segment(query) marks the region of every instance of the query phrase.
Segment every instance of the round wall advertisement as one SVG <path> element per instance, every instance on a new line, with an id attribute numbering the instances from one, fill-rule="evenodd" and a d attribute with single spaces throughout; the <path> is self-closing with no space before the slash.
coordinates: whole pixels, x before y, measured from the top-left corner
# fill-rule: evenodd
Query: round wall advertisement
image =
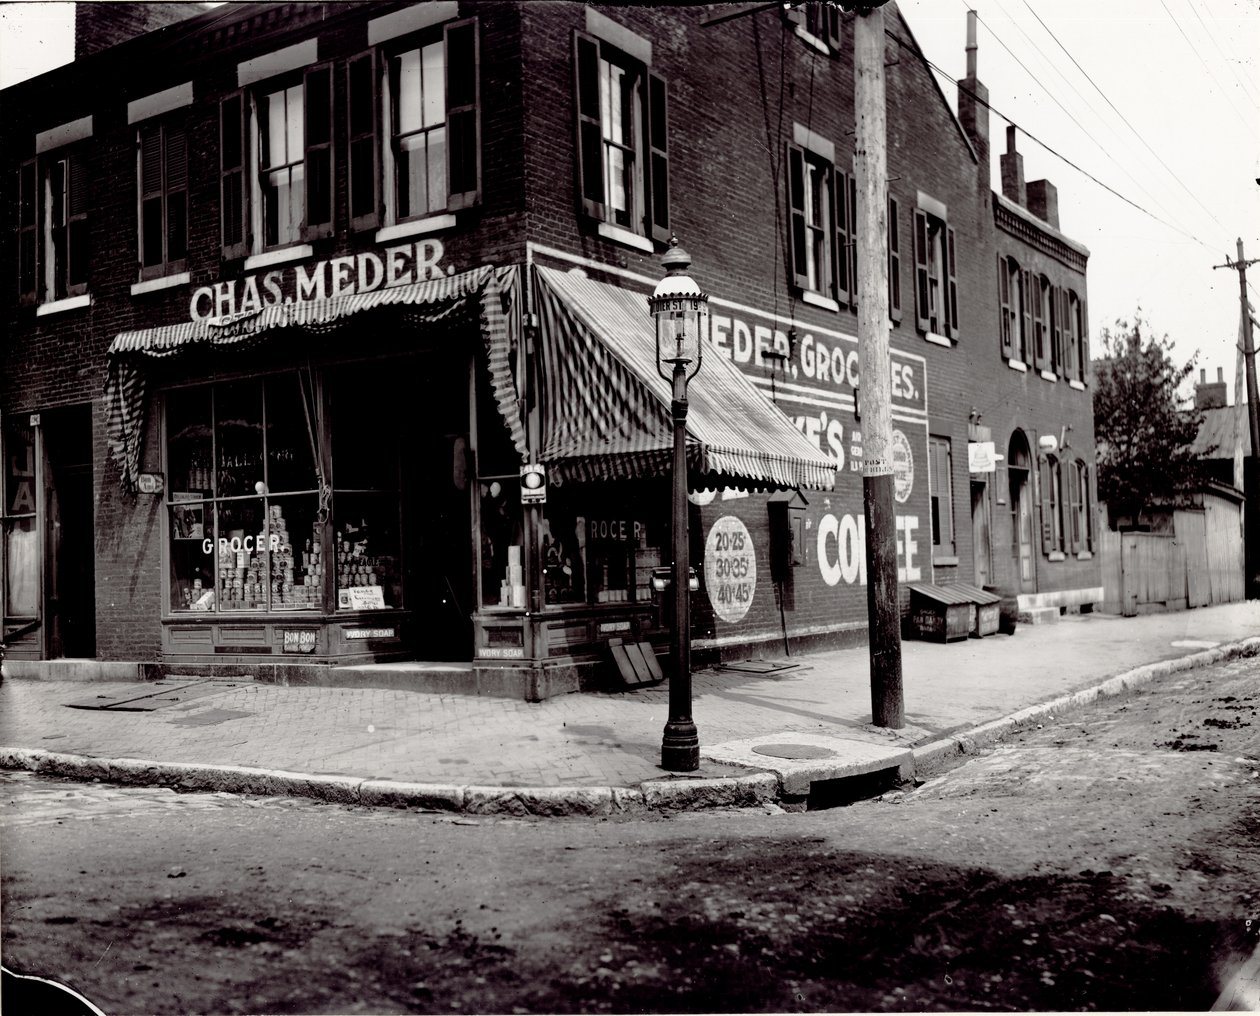
<path id="1" fill-rule="evenodd" d="M 728 623 L 736 623 L 743 619 L 751 605 L 757 582 L 755 551 L 749 532 L 741 520 L 733 516 L 724 516 L 716 521 L 710 529 L 706 538 L 704 563 L 705 585 L 712 608 L 717 616 Z"/>
<path id="2" fill-rule="evenodd" d="M 898 429 L 894 429 L 892 439 L 892 454 L 894 474 L 894 495 L 897 503 L 904 504 L 910 499 L 914 483 L 914 462 L 911 444 L 905 434 Z"/>

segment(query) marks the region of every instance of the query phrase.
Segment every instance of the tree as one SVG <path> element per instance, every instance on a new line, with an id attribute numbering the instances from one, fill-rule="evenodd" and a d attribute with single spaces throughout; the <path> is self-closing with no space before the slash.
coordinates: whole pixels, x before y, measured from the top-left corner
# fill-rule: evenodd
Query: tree
<path id="1" fill-rule="evenodd" d="M 1132 323 L 1118 319 L 1112 328 L 1103 327 L 1101 337 L 1104 359 L 1095 363 L 1094 409 L 1097 457 L 1097 491 L 1099 499 L 1107 503 L 1112 520 L 1125 515 L 1135 520 L 1143 509 L 1153 505 L 1184 505 L 1200 478 L 1199 460 L 1189 450 L 1202 424 L 1202 411 L 1181 404 L 1177 391 L 1193 370 L 1195 357 L 1179 368 L 1173 361 L 1168 336 L 1143 335 L 1148 326 L 1138 309 Z"/>

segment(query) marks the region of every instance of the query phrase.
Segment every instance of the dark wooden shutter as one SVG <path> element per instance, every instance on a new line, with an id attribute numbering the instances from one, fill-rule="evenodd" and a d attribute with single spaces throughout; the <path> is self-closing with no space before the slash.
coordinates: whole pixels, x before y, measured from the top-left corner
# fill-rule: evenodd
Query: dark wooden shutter
<path id="1" fill-rule="evenodd" d="M 333 154 L 333 75 L 331 64 L 320 64 L 308 68 L 304 75 L 304 117 L 305 217 L 301 234 L 304 241 L 327 237 L 333 234 L 334 159 Z"/>
<path id="2" fill-rule="evenodd" d="M 805 216 L 805 177 L 804 152 L 801 147 L 787 143 L 787 187 L 788 191 L 790 268 L 794 284 L 801 289 L 809 289 L 807 266 L 807 242 Z"/>
<path id="3" fill-rule="evenodd" d="M 849 301 L 850 307 L 856 309 L 858 300 L 858 261 L 860 254 L 858 243 L 858 232 L 856 174 L 849 175 L 847 184 L 848 206 L 848 217 L 850 241 L 848 262 L 849 268 L 849 277 L 848 288 L 850 296 Z"/>
<path id="4" fill-rule="evenodd" d="M 926 214 L 917 208 L 914 212 L 914 252 L 915 264 L 916 328 L 923 333 L 929 331 L 930 320 L 928 265 L 928 252 L 927 248 L 928 238 Z"/>
<path id="5" fill-rule="evenodd" d="M 662 243 L 668 243 L 670 236 L 669 213 L 668 113 L 668 90 L 666 80 L 654 72 L 648 72 L 648 134 L 650 164 L 648 178 L 649 232 L 652 238 Z"/>
<path id="6" fill-rule="evenodd" d="M 1058 376 L 1063 377 L 1063 325 L 1068 324 L 1063 312 L 1063 297 L 1067 294 L 1058 286 L 1051 286 L 1050 295 L 1051 323 L 1052 332 L 1051 355 L 1053 362 L 1050 367 Z"/>
<path id="7" fill-rule="evenodd" d="M 1009 359 L 1013 353 L 1011 329 L 1011 302 L 1009 268 L 1006 257 L 999 254 L 997 260 L 1000 321 L 999 326 L 1002 355 Z"/>
<path id="8" fill-rule="evenodd" d="M 1042 544 L 1043 553 L 1048 554 L 1055 549 L 1054 540 L 1053 514 L 1055 509 L 1053 496 L 1052 475 L 1056 465 L 1055 460 L 1048 456 L 1039 456 L 1039 475 L 1041 510 Z"/>
<path id="9" fill-rule="evenodd" d="M 1046 357 L 1048 341 L 1048 322 L 1043 320 L 1045 305 L 1043 301 L 1043 284 L 1040 276 L 1032 276 L 1033 290 L 1031 295 L 1033 318 L 1034 344 L 1034 365 L 1037 370 L 1042 370 L 1046 368 Z"/>
<path id="10" fill-rule="evenodd" d="M 246 177 L 247 155 L 249 148 L 246 132 L 248 120 L 244 91 L 237 91 L 221 100 L 220 108 L 221 237 L 221 252 L 224 259 L 244 257 L 248 253 L 249 241 L 249 187 Z"/>
<path id="11" fill-rule="evenodd" d="M 841 304 L 856 305 L 856 294 L 851 285 L 852 269 L 851 262 L 855 249 L 851 244 L 853 236 L 848 198 L 848 178 L 841 170 L 832 168 L 830 172 L 831 215 L 835 225 L 833 267 L 833 283 L 835 299 Z"/>
<path id="12" fill-rule="evenodd" d="M 599 43 L 591 36 L 574 31 L 575 97 L 579 186 L 578 190 L 580 210 L 585 214 L 601 220 L 606 217 L 605 188 L 603 174 L 603 150 L 600 115 L 599 86 Z"/>
<path id="13" fill-rule="evenodd" d="M 446 86 L 449 209 L 458 209 L 477 205 L 481 195 L 479 90 L 479 35 L 477 18 L 449 23 L 445 28 Z"/>
<path id="14" fill-rule="evenodd" d="M 165 131 L 166 152 L 165 187 L 166 213 L 166 258 L 168 271 L 182 267 L 187 252 L 188 206 L 188 147 L 185 127 L 168 126 Z"/>
<path id="15" fill-rule="evenodd" d="M 1081 515 L 1082 499 L 1080 477 L 1080 465 L 1077 461 L 1064 462 L 1064 467 L 1068 472 L 1068 481 L 1070 524 L 1067 534 L 1068 544 L 1071 552 L 1075 554 L 1081 550 L 1083 539 Z"/>
<path id="16" fill-rule="evenodd" d="M 139 221 L 138 225 L 141 274 L 145 275 L 145 270 L 160 269 L 164 262 L 163 239 L 165 230 L 163 204 L 162 143 L 161 125 L 150 122 L 141 128 L 138 135 L 139 155 Z"/>
<path id="17" fill-rule="evenodd" d="M 1089 384 L 1089 370 L 1090 372 L 1088 309 L 1086 302 L 1083 298 L 1080 302 L 1080 352 L 1079 377 L 1082 383 Z"/>
<path id="18" fill-rule="evenodd" d="M 88 289 L 88 269 L 90 257 L 90 240 L 87 219 L 90 205 L 89 192 L 89 174 L 84 153 L 80 151 L 67 156 L 67 192 L 65 200 L 66 214 L 66 296 L 82 295 Z"/>
<path id="19" fill-rule="evenodd" d="M 902 319 L 899 237 L 899 208 L 897 200 L 890 196 L 888 200 L 888 269 L 889 291 L 889 317 L 895 323 L 899 323 Z"/>
<path id="20" fill-rule="evenodd" d="M 1063 303 L 1065 311 L 1064 324 L 1064 378 L 1075 380 L 1078 374 L 1079 336 L 1079 304 L 1075 294 L 1065 289 Z"/>
<path id="21" fill-rule="evenodd" d="M 948 301 L 948 307 L 945 313 L 947 333 L 956 342 L 960 336 L 958 309 L 958 292 L 955 250 L 955 230 L 951 227 L 945 227 L 946 251 L 946 268 L 947 274 L 946 297 Z"/>
<path id="22" fill-rule="evenodd" d="M 347 64 L 348 197 L 350 229 L 356 231 L 379 228 L 382 219 L 378 137 L 378 73 L 375 50 L 351 58 Z"/>
<path id="23" fill-rule="evenodd" d="M 1023 358 L 1025 363 L 1031 367 L 1034 363 L 1034 352 L 1036 340 L 1033 309 L 1035 298 L 1033 290 L 1034 278 L 1030 269 L 1022 269 L 1021 274 L 1022 285 L 1021 296 L 1021 317 Z"/>
<path id="24" fill-rule="evenodd" d="M 829 3 L 823 6 L 826 28 L 826 42 L 833 51 L 838 52 L 840 48 L 841 42 L 840 12 L 838 7 Z"/>
<path id="25" fill-rule="evenodd" d="M 40 207 L 37 165 L 36 159 L 24 161 L 19 168 L 18 195 L 18 295 L 20 303 L 32 303 L 37 300 L 39 287 L 38 258 L 39 248 L 39 211 Z"/>

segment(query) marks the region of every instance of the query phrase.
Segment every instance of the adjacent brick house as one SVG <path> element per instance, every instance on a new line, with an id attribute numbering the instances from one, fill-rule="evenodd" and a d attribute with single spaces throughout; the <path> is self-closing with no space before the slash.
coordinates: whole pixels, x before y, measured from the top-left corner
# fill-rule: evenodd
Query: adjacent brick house
<path id="1" fill-rule="evenodd" d="M 857 358 L 852 38 L 848 17 L 820 4 L 717 21 L 709 9 L 540 3 L 231 4 L 105 49 L 5 92 L 3 198 L 16 227 L 4 247 L 3 413 L 6 630 L 42 620 L 10 653 L 32 659 L 84 656 L 178 669 L 220 666 L 300 680 L 304 668 L 404 658 L 448 661 L 470 684 L 536 697 L 594 682 L 609 637 L 661 638 L 649 577 L 668 546 L 667 400 L 654 378 L 647 302 L 672 233 L 693 253 L 692 275 L 710 295 L 711 347 L 693 389 L 692 538 L 702 588 L 695 598 L 695 652 L 713 657 L 862 639 L 866 621 Z M 1093 493 L 1084 249 L 1058 232 L 1052 187 L 994 195 L 989 185 L 987 117 L 972 64 L 955 118 L 894 4 L 887 7 L 890 282 L 899 569 L 902 581 L 1007 585 L 1031 606 L 1081 607 L 1102 598 L 1087 525 Z M 521 504 L 519 467 L 540 461 L 551 479 L 545 504 Z M 1046 301 L 1018 303 L 1008 285 L 1035 277 Z"/>

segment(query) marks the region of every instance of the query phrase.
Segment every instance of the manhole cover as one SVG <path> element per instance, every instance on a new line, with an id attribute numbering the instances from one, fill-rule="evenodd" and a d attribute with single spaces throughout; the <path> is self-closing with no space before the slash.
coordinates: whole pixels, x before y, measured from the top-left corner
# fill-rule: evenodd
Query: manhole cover
<path id="1" fill-rule="evenodd" d="M 756 753 L 772 757 L 792 760 L 815 759 L 833 757 L 837 753 L 833 750 L 825 747 L 814 745 L 790 743 L 774 743 L 754 746 L 751 750 Z"/>

